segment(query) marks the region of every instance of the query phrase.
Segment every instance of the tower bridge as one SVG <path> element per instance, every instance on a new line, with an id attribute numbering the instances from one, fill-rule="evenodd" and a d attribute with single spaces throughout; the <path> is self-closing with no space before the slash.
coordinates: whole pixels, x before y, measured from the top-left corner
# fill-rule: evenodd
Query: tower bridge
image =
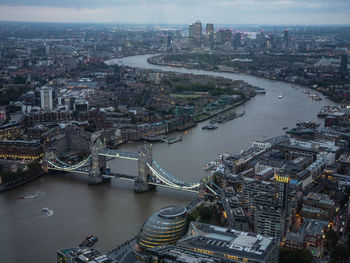
<path id="1" fill-rule="evenodd" d="M 114 178 L 132 181 L 134 182 L 134 192 L 145 192 L 157 186 L 169 188 L 196 193 L 203 195 L 207 186 L 206 184 L 210 179 L 206 178 L 194 183 L 186 182 L 173 176 L 164 169 L 160 165 L 152 156 L 152 150 L 151 145 L 145 144 L 140 146 L 138 152 L 134 152 L 120 151 L 106 148 L 104 143 L 98 138 L 93 143 L 91 150 L 91 154 L 83 160 L 75 164 L 69 164 L 59 159 L 56 153 L 52 152 L 47 152 L 43 160 L 43 166 L 44 170 L 56 170 L 60 171 L 84 174 L 88 176 L 88 184 L 97 184 L 109 179 Z M 116 158 L 137 161 L 138 169 L 138 175 L 136 176 L 117 173 L 112 173 L 107 169 L 106 164 L 107 161 Z"/>

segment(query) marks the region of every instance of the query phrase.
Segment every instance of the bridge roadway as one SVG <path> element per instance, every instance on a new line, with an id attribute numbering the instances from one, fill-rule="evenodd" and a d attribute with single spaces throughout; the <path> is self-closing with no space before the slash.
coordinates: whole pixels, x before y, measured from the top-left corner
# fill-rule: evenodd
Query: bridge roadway
<path id="1" fill-rule="evenodd" d="M 137 178 L 137 176 L 133 176 L 125 174 L 117 173 L 109 173 L 107 174 L 102 174 L 102 177 L 105 178 L 112 178 L 125 180 L 130 181 L 135 181 Z"/>
<path id="2" fill-rule="evenodd" d="M 101 175 L 105 178 L 112 178 L 125 180 L 130 181 L 134 181 L 139 177 L 118 173 L 111 173 L 107 174 L 103 174 Z M 158 180 L 156 181 L 147 181 L 148 184 L 158 186 L 164 187 L 172 189 L 176 189 L 194 193 L 198 193 L 198 190 L 186 189 L 188 188 L 179 186 L 179 188 L 175 188 L 163 183 L 162 181 Z"/>
<path id="3" fill-rule="evenodd" d="M 231 208 L 227 197 L 226 196 L 225 190 L 221 188 L 212 181 L 212 185 L 216 187 L 220 193 L 218 194 L 217 194 L 220 198 L 222 206 L 226 214 L 227 219 L 228 221 L 229 227 L 233 229 L 235 226 L 235 217 Z M 213 191 L 212 189 L 209 190 Z"/>
<path id="4" fill-rule="evenodd" d="M 231 208 L 229 204 L 228 198 L 226 197 L 225 192 L 224 190 L 221 190 L 220 195 L 222 205 L 227 217 L 228 223 L 230 228 L 234 228 L 235 226 L 235 217 Z"/>
<path id="5" fill-rule="evenodd" d="M 50 167 L 47 169 L 52 170 L 60 171 L 63 172 L 61 171 L 72 172 L 82 174 L 89 175 L 91 170 L 90 168 L 83 169 L 81 168 L 73 170 L 72 170 L 69 168 L 62 168 Z"/>
<path id="6" fill-rule="evenodd" d="M 132 160 L 137 160 L 139 159 L 139 155 L 138 153 L 122 151 L 119 151 L 111 149 L 103 149 L 98 152 L 98 155 L 113 158 L 118 158 Z"/>

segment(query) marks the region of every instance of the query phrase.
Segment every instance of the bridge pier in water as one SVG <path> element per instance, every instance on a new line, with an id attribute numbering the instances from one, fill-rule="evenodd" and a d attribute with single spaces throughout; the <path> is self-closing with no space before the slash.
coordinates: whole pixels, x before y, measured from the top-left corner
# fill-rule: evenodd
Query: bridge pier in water
<path id="1" fill-rule="evenodd" d="M 88 184 L 91 185 L 99 184 L 104 182 L 104 180 L 102 174 L 106 169 L 106 157 L 104 156 L 100 156 L 99 153 L 100 150 L 105 148 L 105 146 L 103 142 L 98 138 L 97 139 L 93 146 L 92 145 L 91 158 L 91 171 L 88 176 Z"/>
<path id="2" fill-rule="evenodd" d="M 155 186 L 148 183 L 151 179 L 153 175 L 152 176 L 152 172 L 148 166 L 148 164 L 152 166 L 153 159 L 152 156 L 152 146 L 148 144 L 144 144 L 140 146 L 139 145 L 138 158 L 138 176 L 135 181 L 134 184 L 134 191 L 137 193 L 145 192 L 150 190 L 154 190 Z"/>

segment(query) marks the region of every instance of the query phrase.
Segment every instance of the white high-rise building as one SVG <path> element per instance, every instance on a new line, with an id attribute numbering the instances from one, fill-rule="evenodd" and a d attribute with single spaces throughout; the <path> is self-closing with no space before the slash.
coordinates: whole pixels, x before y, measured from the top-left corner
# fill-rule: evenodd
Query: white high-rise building
<path id="1" fill-rule="evenodd" d="M 40 93 L 41 95 L 41 109 L 44 110 L 52 110 L 53 108 L 53 103 L 52 88 L 47 86 L 43 86 L 41 89 Z"/>

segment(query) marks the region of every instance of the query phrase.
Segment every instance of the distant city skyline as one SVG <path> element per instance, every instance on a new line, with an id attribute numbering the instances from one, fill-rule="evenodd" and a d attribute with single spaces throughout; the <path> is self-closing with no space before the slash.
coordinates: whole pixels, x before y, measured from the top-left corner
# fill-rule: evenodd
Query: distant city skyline
<path id="1" fill-rule="evenodd" d="M 191 1 L 179 0 L 131 0 L 127 1 L 117 0 L 59 0 L 55 1 L 29 0 L 0 0 L 0 21 L 16 21 L 84 23 L 120 23 L 159 24 L 163 23 L 174 24 L 183 24 L 199 20 L 205 23 L 232 24 L 260 24 L 305 25 L 350 24 L 350 0 L 310 0 L 306 2 L 301 0 L 219 0 L 215 1 L 205 0 L 195 0 Z"/>

